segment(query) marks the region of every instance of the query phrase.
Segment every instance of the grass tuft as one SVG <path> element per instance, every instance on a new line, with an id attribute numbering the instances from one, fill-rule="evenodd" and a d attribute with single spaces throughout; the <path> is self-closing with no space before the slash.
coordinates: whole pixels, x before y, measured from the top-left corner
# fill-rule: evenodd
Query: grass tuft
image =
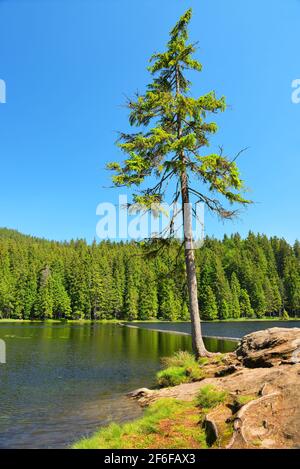
<path id="1" fill-rule="evenodd" d="M 203 372 L 194 357 L 194 356 L 187 352 L 178 351 L 173 356 L 164 358 L 162 360 L 162 364 L 164 369 L 158 372 L 156 378 L 157 383 L 160 387 L 164 387 L 175 386 L 184 383 L 191 382 L 199 380 L 203 378 Z"/>
<path id="2" fill-rule="evenodd" d="M 188 378 L 185 371 L 185 368 L 172 366 L 164 370 L 159 371 L 156 376 L 156 379 L 157 383 L 160 387 L 164 387 L 175 386 L 184 383 L 188 381 Z"/>
<path id="3" fill-rule="evenodd" d="M 196 363 L 195 359 L 193 355 L 186 351 L 177 351 L 179 352 L 175 352 L 172 356 L 168 357 L 162 357 L 161 361 L 163 368 L 176 367 L 186 367 L 192 364 Z"/>
<path id="4" fill-rule="evenodd" d="M 196 399 L 196 404 L 204 409 L 209 409 L 213 408 L 222 403 L 227 399 L 228 395 L 229 394 L 225 391 L 220 390 L 216 388 L 212 385 L 207 385 L 202 388 L 199 393 Z"/>
<path id="5" fill-rule="evenodd" d="M 253 395 L 240 395 L 236 397 L 236 400 L 239 405 L 242 406 L 253 400 L 257 398 L 257 396 Z"/>

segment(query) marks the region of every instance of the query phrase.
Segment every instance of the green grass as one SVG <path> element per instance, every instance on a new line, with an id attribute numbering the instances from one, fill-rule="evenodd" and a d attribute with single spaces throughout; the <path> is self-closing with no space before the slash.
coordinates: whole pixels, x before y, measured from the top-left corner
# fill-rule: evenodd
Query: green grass
<path id="1" fill-rule="evenodd" d="M 226 354 L 220 353 L 213 355 L 212 362 L 218 364 L 224 363 L 223 362 L 226 357 Z"/>
<path id="2" fill-rule="evenodd" d="M 198 360 L 199 365 L 201 366 L 205 365 L 209 363 L 209 359 L 206 357 L 200 357 Z"/>
<path id="3" fill-rule="evenodd" d="M 201 321 L 203 322 L 207 322 L 211 323 L 218 322 L 249 322 L 268 321 L 280 321 L 284 320 L 291 321 L 300 321 L 300 317 L 288 317 L 290 318 L 275 317 L 263 316 L 265 317 L 257 318 L 258 317 L 252 318 L 232 318 L 220 320 L 216 319 L 217 320 L 207 321 Z"/>
<path id="4" fill-rule="evenodd" d="M 250 442 L 253 446 L 260 447 L 262 444 L 261 440 L 257 439 L 251 441 Z"/>
<path id="5" fill-rule="evenodd" d="M 145 411 L 143 417 L 128 423 L 120 424 L 112 423 L 88 438 L 84 438 L 75 443 L 72 447 L 76 449 L 142 449 L 161 448 L 166 449 L 207 448 L 208 443 L 203 424 L 206 415 L 210 410 L 222 405 L 228 405 L 233 400 L 227 392 L 212 385 L 203 386 L 195 399 L 189 402 L 171 398 L 160 399 L 149 406 Z M 202 376 L 201 366 L 189 352 L 177 352 L 173 356 L 162 359 L 164 368 L 157 375 L 158 385 L 175 385 L 193 380 Z M 224 426 L 219 442 L 223 447 L 230 439 L 233 432 L 233 425 L 231 421 Z M 240 407 L 256 397 L 252 395 L 240 395 L 235 398 Z"/>
<path id="6" fill-rule="evenodd" d="M 196 401 L 197 405 L 202 408 L 205 409 L 209 409 L 213 408 L 222 403 L 228 398 L 228 392 L 224 391 L 218 389 L 212 385 L 207 385 L 202 388 L 197 396 Z"/>
<path id="7" fill-rule="evenodd" d="M 5 323 L 49 323 L 47 324 L 56 323 L 61 323 L 61 320 L 55 319 L 48 319 L 44 320 L 36 319 L 20 319 L 6 318 L 2 318 L 1 317 L 0 322 Z"/>
<path id="8" fill-rule="evenodd" d="M 101 323 L 120 323 L 120 320 L 112 319 L 95 320 L 85 319 L 44 319 L 46 320 L 38 319 L 20 319 L 4 318 L 0 318 L 0 322 L 5 323 L 44 323 L 48 324 L 55 323 L 66 323 L 71 324 L 90 323 L 94 322 Z"/>
<path id="9" fill-rule="evenodd" d="M 239 405 L 242 406 L 246 404 L 255 399 L 257 399 L 257 396 L 253 395 L 240 395 L 236 397 L 236 400 Z"/>
<path id="10" fill-rule="evenodd" d="M 209 385 L 202 388 L 196 400 L 190 402 L 169 398 L 160 399 L 149 406 L 142 417 L 134 421 L 120 425 L 113 423 L 108 426 L 100 430 L 89 438 L 84 438 L 74 444 L 71 448 L 78 449 L 131 449 L 162 448 L 166 449 L 207 448 L 206 436 L 205 431 L 202 425 L 205 413 L 203 411 L 210 409 L 227 400 L 227 393 Z M 228 439 L 232 433 L 232 424 L 225 429 L 228 434 L 222 435 Z"/>
<path id="11" fill-rule="evenodd" d="M 98 323 L 102 324 L 109 323 L 119 323 L 122 321 L 115 319 L 100 319 L 96 320 L 84 319 L 67 319 L 69 320 L 64 321 L 70 324 L 77 323 Z"/>
<path id="12" fill-rule="evenodd" d="M 196 363 L 194 356 L 190 353 L 186 351 L 176 351 L 172 356 L 168 357 L 163 357 L 161 360 L 162 365 L 164 368 L 173 367 L 187 367 Z"/>
<path id="13" fill-rule="evenodd" d="M 163 370 L 159 371 L 156 375 L 156 381 L 159 387 L 164 387 L 175 386 L 180 384 L 185 383 L 191 382 L 199 380 L 203 378 L 203 372 L 199 364 L 195 359 L 194 356 L 187 352 L 179 351 L 172 356 L 163 358 L 162 361 Z"/>
<path id="14" fill-rule="evenodd" d="M 169 321 L 156 319 L 148 320 L 138 320 L 128 321 L 124 319 L 104 319 L 100 320 L 80 319 L 67 319 L 69 320 L 49 319 L 45 320 L 39 319 L 22 319 L 4 318 L 0 318 L 0 322 L 6 323 L 15 322 L 34 323 L 38 322 L 49 323 L 57 323 L 64 322 L 72 324 L 73 323 L 89 323 L 93 322 L 102 323 L 120 323 L 124 322 L 139 323 L 151 323 L 155 322 L 160 323 L 184 323 L 189 321 L 178 320 L 174 321 Z M 276 318 L 268 317 L 264 317 L 262 318 L 234 318 L 223 320 L 201 321 L 210 323 L 219 322 L 240 322 L 263 321 L 280 321 L 284 320 L 289 321 L 300 321 L 299 317 L 293 318 L 295 317 L 284 318 L 274 317 Z"/>
<path id="15" fill-rule="evenodd" d="M 170 367 L 166 369 L 159 371 L 156 376 L 156 380 L 157 384 L 161 387 L 165 387 L 174 386 L 184 383 L 188 382 L 188 377 L 187 377 L 185 369 L 181 367 Z"/>
<path id="16" fill-rule="evenodd" d="M 76 449 L 107 449 L 146 448 L 152 445 L 159 445 L 163 448 L 181 448 L 188 447 L 188 442 L 191 438 L 200 445 L 205 446 L 205 436 L 198 424 L 199 418 L 198 412 L 193 403 L 169 398 L 158 400 L 146 409 L 143 417 L 130 423 L 120 425 L 113 423 L 99 431 L 90 438 L 85 438 L 71 446 Z M 179 423 L 175 427 L 174 436 L 165 438 L 165 433 L 160 427 L 160 423 L 170 419 L 170 425 L 177 420 Z M 183 424 L 186 422 L 191 424 Z"/>

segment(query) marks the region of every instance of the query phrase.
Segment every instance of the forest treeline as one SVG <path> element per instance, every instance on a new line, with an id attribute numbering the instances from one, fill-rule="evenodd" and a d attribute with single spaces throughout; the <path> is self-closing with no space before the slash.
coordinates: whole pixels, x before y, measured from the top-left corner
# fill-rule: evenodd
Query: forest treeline
<path id="1" fill-rule="evenodd" d="M 19 319 L 103 319 L 146 320 L 154 318 L 168 320 L 189 320 L 183 255 L 178 253 L 178 243 L 174 242 L 151 258 L 143 256 L 143 247 L 135 243 L 119 243 L 105 242 L 88 244 L 83 240 L 64 242 L 54 242 L 23 235 L 13 230 L 0 229 L 0 317 Z M 207 238 L 202 248 L 196 251 L 200 310 L 202 319 L 208 320 L 247 317 L 260 318 L 265 316 L 300 315 L 300 244 L 297 240 L 293 247 L 283 239 L 249 233 L 247 238 L 243 239 L 237 234 L 220 240 Z"/>

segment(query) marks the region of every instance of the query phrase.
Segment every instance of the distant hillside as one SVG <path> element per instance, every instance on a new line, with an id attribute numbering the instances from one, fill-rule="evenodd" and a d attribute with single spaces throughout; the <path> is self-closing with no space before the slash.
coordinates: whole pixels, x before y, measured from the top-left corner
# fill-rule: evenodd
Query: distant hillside
<path id="1" fill-rule="evenodd" d="M 117 243 L 105 242 L 89 245 L 85 241 L 55 242 L 24 235 L 17 231 L 0 228 L 0 317 L 5 318 L 39 319 L 56 318 L 69 318 L 104 319 L 116 318 L 129 320 L 158 318 L 167 320 L 188 319 L 187 293 L 184 278 L 184 265 L 182 253 L 177 257 L 178 244 L 174 242 L 153 258 L 144 258 L 142 246 L 132 243 Z M 219 240 L 207 238 L 202 248 L 196 251 L 201 317 L 206 320 L 246 317 L 280 316 L 285 309 L 292 316 L 300 315 L 300 244 L 298 240 L 292 247 L 283 239 L 251 234 L 244 240 L 238 234 Z"/>
<path id="2" fill-rule="evenodd" d="M 16 230 L 7 228 L 0 228 L 0 237 L 3 238 L 17 239 L 32 238 L 31 236 L 25 235 L 21 233 Z"/>

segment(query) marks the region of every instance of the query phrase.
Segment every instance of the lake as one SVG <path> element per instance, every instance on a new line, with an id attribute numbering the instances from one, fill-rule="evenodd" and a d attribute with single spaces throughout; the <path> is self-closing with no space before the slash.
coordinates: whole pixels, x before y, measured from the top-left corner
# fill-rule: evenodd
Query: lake
<path id="1" fill-rule="evenodd" d="M 218 337 L 236 339 L 238 340 L 245 335 L 255 331 L 275 327 L 286 327 L 291 328 L 296 327 L 300 327 L 300 321 L 295 320 L 285 321 L 259 320 L 254 321 L 236 321 L 202 322 L 202 332 L 205 337 Z M 143 323 L 134 322 L 134 325 L 140 327 L 150 329 L 158 329 L 163 331 L 174 332 L 190 333 L 190 322 L 166 323 L 159 322 Z"/>
<path id="2" fill-rule="evenodd" d="M 160 358 L 181 349 L 191 350 L 191 336 L 149 330 L 149 326 L 188 332 L 189 323 L 167 324 L 143 324 L 143 328 L 130 328 L 114 324 L 91 323 L 87 324 L 9 323 L 0 322 L 0 338 L 6 342 L 6 364 L 0 364 L 0 448 L 65 448 L 81 437 L 90 435 L 100 426 L 105 425 L 112 421 L 122 422 L 140 416 L 142 411 L 136 403 L 125 397 L 126 393 L 138 387 L 153 385 L 154 376 L 160 365 Z M 257 323 L 204 323 L 204 328 L 206 335 L 236 336 L 239 328 L 251 328 Z M 234 349 L 235 342 L 206 338 L 206 346 L 213 351 L 229 351 Z M 234 332 L 230 333 L 230 327 L 234 327 Z"/>

